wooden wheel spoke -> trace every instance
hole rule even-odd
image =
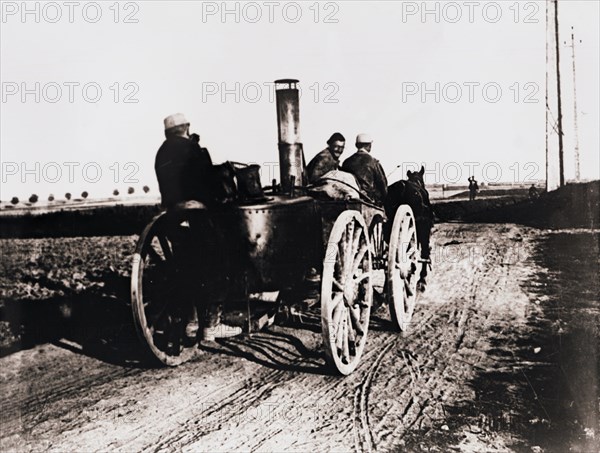
[[[404,286],[406,293],[409,297],[413,296],[414,293],[414,289],[411,287],[413,286],[411,280],[409,279],[405,279],[404,282]],[[405,306],[406,308],[406,303]]]
[[[358,242],[357,235],[360,239],[360,225],[356,228],[354,219],[347,225],[347,231],[346,240],[344,245],[345,251],[343,266],[344,274],[347,277],[350,271],[352,264],[355,251],[358,247]]]
[[[338,306],[343,300],[343,292],[338,292],[332,299],[332,304],[334,308]]]
[[[342,320],[345,313],[346,308],[342,303],[335,312],[332,323],[336,348],[341,349],[342,345],[343,325]]]
[[[152,261],[158,264],[165,261],[163,257],[158,253],[152,244],[151,242],[148,247],[148,258]]]
[[[360,310],[357,308],[350,307],[348,311],[349,313],[349,318],[351,322],[350,324],[353,328],[359,335],[363,335],[364,334],[364,330],[360,320]]]
[[[167,261],[172,259],[173,257],[173,253],[170,244],[168,240],[165,235],[159,235],[158,238],[164,256]]]
[[[368,252],[368,245],[365,241],[358,251],[352,265],[351,276],[354,276],[362,263],[366,253]]]
[[[342,361],[346,363],[350,362],[349,344],[348,340],[349,335],[348,334],[349,328],[346,316],[342,321]]]
[[[416,256],[418,252],[418,248],[416,247],[411,243],[411,246],[408,252],[408,257],[409,261],[414,261],[416,260]]]
[[[410,230],[411,230],[410,223],[408,223],[406,218],[403,223],[400,238],[400,243],[403,244],[409,242]]]
[[[354,278],[354,284],[357,285],[361,284],[364,281],[368,279],[371,279],[372,275],[372,272],[365,272]]]
[[[345,309],[345,305],[343,303],[339,303],[343,300],[343,296],[339,298],[337,303],[333,306],[331,319],[332,321],[333,330],[334,334],[339,330],[340,322]]]
[[[356,324],[353,322],[351,313],[353,309],[348,309],[347,324],[349,326],[348,331],[348,335],[350,354],[354,355],[356,351],[356,331],[355,333],[356,328]],[[358,332],[360,336],[363,333]]]
[[[343,286],[346,277],[347,249],[344,242],[342,240],[338,245],[338,258],[335,263],[335,267],[336,275],[340,280]]]
[[[351,256],[352,252],[352,245],[354,241],[355,220],[351,220],[346,227],[346,235],[345,242],[346,252],[346,256]]]
[[[344,288],[343,285],[334,278],[333,279],[333,285],[335,289],[335,290],[344,292]]]
[[[358,250],[359,244],[363,233],[363,229],[359,223],[356,228],[355,226],[352,242],[351,252],[350,256],[354,256],[357,250]]]

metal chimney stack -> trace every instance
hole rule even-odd
[[[305,185],[305,179],[304,172],[305,164],[302,144],[300,140],[299,128],[300,124],[299,117],[299,93],[297,87],[298,80],[292,79],[275,80],[278,129],[278,142],[281,186],[284,193],[294,194],[294,187],[301,187]]]

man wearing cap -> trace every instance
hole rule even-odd
[[[356,141],[357,152],[344,161],[342,166],[342,170],[352,173],[357,180],[361,188],[368,197],[378,205],[382,205],[387,194],[387,179],[383,169],[379,161],[370,155],[372,144],[372,138],[367,134],[362,133],[357,136]]]
[[[155,169],[160,189],[163,207],[169,208],[182,201],[195,200],[207,203],[210,198],[210,189],[209,180],[212,167],[212,161],[208,150],[199,146],[199,136],[195,134],[189,135],[189,123],[183,114],[177,113],[164,119],[165,134],[166,138],[156,155],[155,164]]]
[[[190,124],[182,113],[177,113],[164,118],[164,126],[166,139],[158,150],[155,161],[155,169],[159,185],[163,207],[169,209],[181,202],[195,200],[211,206],[214,200],[211,185],[213,169],[212,161],[208,149],[200,147],[198,134],[189,134]],[[190,304],[190,312],[185,332],[189,340],[195,341],[199,327],[199,321],[193,306],[203,314],[203,339],[208,340],[238,335],[242,332],[240,327],[221,324],[222,302],[226,297],[227,287],[226,280],[228,264],[226,254],[222,253],[224,239],[217,230],[210,239],[204,235],[197,235],[203,250],[203,259],[195,260],[195,264],[185,267],[199,266],[199,274],[206,276],[202,284],[201,294],[194,294],[195,304]],[[182,257],[189,246],[181,244],[180,248]],[[202,228],[201,224],[190,221],[192,227]],[[181,295],[182,302],[186,302],[187,296]],[[202,304],[202,300],[211,302]]]
[[[344,150],[345,144],[345,138],[341,133],[336,132],[327,140],[328,147],[317,154],[309,163],[306,168],[306,173],[309,183],[313,184],[322,176],[328,172],[334,170],[339,170],[340,166],[339,160]]]

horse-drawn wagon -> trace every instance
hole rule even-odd
[[[400,205],[393,219],[387,219],[384,209],[362,199],[329,200],[311,196],[304,183],[304,158],[298,132],[299,125],[298,92],[295,80],[279,80],[276,85],[279,138],[280,184],[265,189],[263,197],[224,204],[210,209],[193,202],[160,214],[145,228],[139,239],[133,260],[131,295],[134,320],[140,337],[152,356],[165,365],[176,365],[190,358],[197,344],[185,338],[185,318],[200,296],[212,293],[206,289],[212,285],[226,290],[228,300],[251,300],[253,295],[270,292],[278,293],[281,305],[304,296],[309,289],[308,281],[320,282],[320,308],[322,336],[327,362],[342,374],[350,374],[357,366],[366,343],[377,273],[385,280],[385,292],[393,322],[402,331],[408,327],[415,305],[417,281],[421,264],[415,220],[410,206]],[[218,255],[220,264],[215,267],[212,258]]]

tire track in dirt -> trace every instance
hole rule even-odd
[[[1,377],[4,381],[20,380],[13,394],[2,394],[0,404],[7,407],[10,430],[1,445],[20,450],[46,450],[45,445],[27,434],[27,422],[39,421],[35,432],[52,440],[52,448],[64,451],[80,451],[92,449],[123,451],[256,451],[354,450],[359,451],[395,451],[416,446],[413,439],[421,433],[439,429],[444,420],[444,406],[468,389],[465,382],[480,358],[477,348],[485,347],[485,336],[491,314],[483,308],[485,303],[502,291],[511,277],[512,266],[501,266],[501,253],[492,252],[490,256],[439,263],[426,293],[420,297],[409,334],[386,331],[373,319],[362,362],[352,376],[342,377],[326,374],[320,347],[320,333],[309,329],[275,326],[272,331],[220,343],[217,347],[199,352],[198,357],[176,369],[135,369],[106,364],[61,348],[37,364],[36,349],[19,353],[24,360],[20,367],[14,355],[0,359],[0,364],[16,366],[19,370]],[[443,241],[481,246],[485,241],[499,243],[494,226],[446,226],[439,231]]]
[[[228,412],[228,408],[234,405],[238,412],[244,412],[269,400],[269,396],[278,396],[275,391],[286,393],[287,389],[302,388],[307,384],[311,385],[311,391],[299,394],[292,391],[287,399],[279,399],[277,404],[283,406],[287,404],[302,408],[313,407],[317,410],[328,410],[325,406],[319,408],[318,401],[333,401],[347,399],[354,394],[354,381],[364,373],[368,363],[373,359],[378,348],[363,356],[364,364],[349,378],[343,378],[336,376],[322,375],[309,379],[303,373],[278,372],[262,377],[256,385],[243,382],[239,382],[239,391],[226,397],[215,407],[210,411],[204,414],[204,423],[201,431],[192,429],[196,423],[190,420],[181,430],[161,442],[160,448],[175,445],[179,448],[186,446],[193,446],[208,434],[221,430],[235,429],[238,423],[235,419],[224,421],[221,415]],[[228,448],[240,449],[253,451],[260,448],[266,441],[283,433],[289,427],[285,424],[264,427],[266,432],[262,432],[251,441],[239,444],[227,444]],[[387,342],[394,342],[397,338],[395,334],[390,337],[386,334]],[[332,414],[323,412],[320,416],[326,418]],[[351,426],[347,426],[344,430],[351,432]],[[331,409],[337,409],[334,405]]]
[[[409,343],[401,345],[403,350],[397,351],[405,366],[396,387],[403,389],[396,402],[389,408],[380,408],[373,414],[365,415],[363,419],[375,421],[375,432],[370,432],[368,441],[357,442],[357,450],[362,451],[361,445],[368,445],[366,451],[402,448],[403,434],[427,423],[431,413],[435,415],[437,408],[449,395],[444,389],[444,382],[450,373],[446,370],[451,369],[460,358],[466,336],[471,333],[472,315],[478,312],[487,295],[487,291],[508,275],[509,267],[503,265],[500,254],[493,254],[473,263],[468,274],[462,274],[464,283],[458,283],[444,290],[444,296],[448,299],[440,303],[423,305],[434,312],[429,319],[433,321],[433,331],[437,335],[431,335],[422,328],[427,327],[427,323],[413,330],[417,334],[407,337]],[[426,354],[433,358],[419,365],[419,357]],[[386,429],[385,425],[390,424],[390,418],[396,422],[394,429]],[[388,373],[383,373],[379,378],[383,381],[391,379]],[[374,386],[380,388],[381,384],[375,381]],[[444,318],[447,320],[445,326],[441,325]],[[476,326],[474,330],[480,330],[482,326]],[[434,298],[437,291],[432,287]],[[393,368],[387,365],[383,370]]]
[[[357,452],[372,452],[372,432],[369,424],[367,407],[368,403],[369,390],[373,379],[378,370],[383,358],[395,344],[399,339],[392,337],[385,342],[385,346],[370,367],[361,383],[357,388],[354,395],[354,422],[355,448]]]
[[[210,404],[210,409],[201,413],[202,425],[198,431],[198,419],[194,417],[184,423],[183,428],[162,438],[157,444],[145,447],[142,451],[164,451],[174,448],[182,448],[213,432],[224,428],[221,414],[227,411],[230,406],[234,404],[238,410],[242,408],[249,408],[257,402],[261,401],[270,394],[275,386],[280,384],[285,374],[283,371],[274,370],[265,374],[259,373],[261,379],[253,378],[238,382],[209,396],[210,400],[203,398],[192,403],[201,407],[206,403]],[[176,411],[170,415],[174,417],[181,415],[181,411]],[[219,404],[213,405],[214,400],[219,401]],[[119,446],[126,449],[127,445]],[[262,383],[256,381],[264,381]]]
[[[368,408],[369,396],[373,383],[377,376],[384,358],[390,351],[402,341],[406,334],[398,332],[392,332],[389,337],[382,344],[378,345],[381,349],[372,364],[370,364],[366,373],[360,384],[356,388],[354,395],[354,423],[353,427],[355,440],[355,450],[358,452],[372,452],[375,445],[373,431],[369,421],[369,413]],[[416,382],[417,379],[415,373],[420,374],[420,370],[414,366],[411,359],[406,357],[412,356],[411,352],[400,349],[412,382]],[[412,328],[419,330],[429,323],[436,314],[429,312],[420,314],[424,317]]]
[[[28,428],[34,422],[36,426],[61,415],[55,408],[61,405],[61,413],[73,409],[81,410],[81,400],[73,397],[89,394],[90,389],[97,389],[103,386],[114,386],[115,382],[123,378],[136,376],[141,374],[143,370],[118,367],[109,368],[102,366],[95,370],[87,370],[88,374],[71,373],[63,371],[43,376],[45,367],[38,365],[33,372],[28,367],[29,375],[27,382],[16,382],[2,379],[2,386],[4,390],[0,399],[0,406],[2,410],[2,435],[0,439],[7,438],[6,434]],[[97,401],[103,396],[96,391],[94,395],[88,398],[88,402]],[[63,424],[64,428],[69,428],[69,423]],[[72,424],[77,425],[76,419]],[[60,355],[64,351],[57,351]]]

